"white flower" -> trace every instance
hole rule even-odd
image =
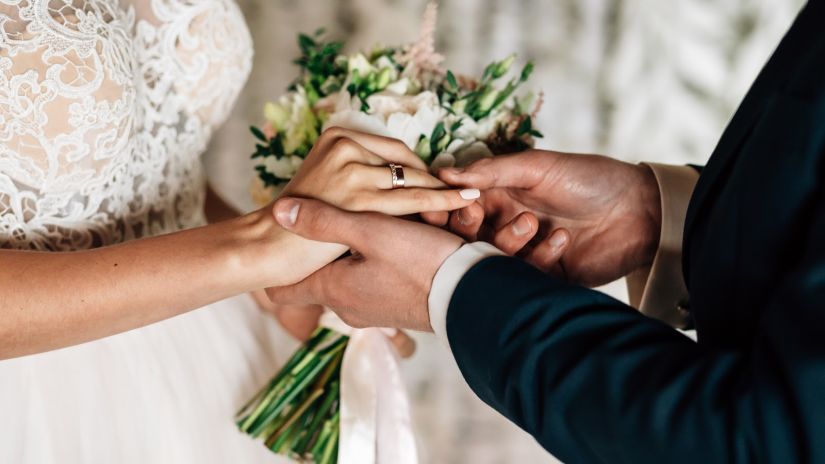
[[[289,154],[293,153],[302,146],[314,143],[318,136],[316,128],[317,121],[310,105],[304,88],[299,86],[297,91],[288,93],[280,97],[277,102],[267,103],[264,107],[264,116],[269,121],[276,132],[282,134],[285,153]]]
[[[484,142],[477,141],[464,148],[463,148],[454,154],[455,162],[455,166],[462,167],[466,166],[480,159],[493,156],[493,154]]]
[[[431,92],[423,92],[414,96],[406,96],[384,91],[371,96],[366,100],[370,108],[368,115],[360,110],[360,99],[352,98],[344,90],[336,103],[336,108],[325,124],[325,128],[336,126],[399,139],[412,150],[416,145],[421,135],[430,136],[436,125],[446,117],[447,113],[440,105],[437,96]]]
[[[351,75],[354,71],[358,71],[360,76],[366,76],[375,71],[375,69],[370,63],[368,59],[362,54],[358,53],[350,57],[348,61],[348,74]]]
[[[300,168],[304,160],[300,157],[296,156],[284,156],[279,158],[275,156],[269,156],[264,159],[264,167],[266,171],[281,179],[291,179],[297,172]]]
[[[410,89],[411,85],[410,79],[408,77],[404,77],[394,82],[386,87],[385,91],[389,93],[393,93],[397,95],[406,95]]]
[[[492,136],[502,120],[507,114],[503,112],[495,112],[480,121],[476,121],[469,117],[462,118],[462,125],[453,133],[453,137],[465,140],[487,140]]]

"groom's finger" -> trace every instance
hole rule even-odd
[[[570,232],[565,229],[556,229],[539,243],[528,253],[524,257],[524,259],[541,270],[556,276],[564,272],[559,263],[562,257],[569,246],[571,239]]]
[[[523,212],[517,216],[513,220],[496,231],[493,243],[500,250],[509,255],[514,255],[532,240],[538,230],[538,220],[535,215],[529,212]]]
[[[442,168],[437,171],[437,176],[443,181],[450,185],[462,187],[472,187],[480,189],[488,189],[498,187],[530,188],[542,180],[543,172],[529,167],[526,161],[530,159],[524,154],[516,154],[481,159],[463,168]]]
[[[273,212],[278,223],[287,230],[308,239],[323,242],[344,244],[352,248],[357,248],[366,232],[364,228],[364,221],[359,220],[359,213],[346,212],[325,203],[316,200],[292,198],[287,197],[278,200],[273,207]]]

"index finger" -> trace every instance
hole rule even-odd
[[[321,143],[334,143],[335,139],[346,138],[353,140],[367,150],[379,156],[388,162],[395,163],[423,170],[427,170],[427,164],[410,149],[400,140],[393,138],[365,133],[339,127],[332,127],[325,130],[322,135],[322,138],[327,139]]]

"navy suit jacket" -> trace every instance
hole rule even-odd
[[[541,445],[565,462],[626,463],[825,462],[825,113],[825,1],[809,1],[745,98],[699,178],[688,212],[683,245],[683,266],[698,343],[602,293],[552,279],[515,258],[491,257],[474,266],[460,282],[450,302],[447,318],[448,339],[461,371],[472,388],[485,401],[535,437]]]

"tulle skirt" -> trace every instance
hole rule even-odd
[[[238,431],[233,420],[234,412],[269,379],[297,345],[271,317],[259,311],[251,298],[244,295],[225,300],[165,321],[104,339],[50,352],[0,362],[0,463],[72,463],[139,464],[282,463],[288,461],[268,451],[263,445]]]

